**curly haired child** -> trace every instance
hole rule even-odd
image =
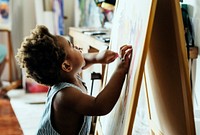
[[[20,48],[16,56],[18,62],[21,67],[26,69],[27,76],[32,78],[39,83],[50,86],[47,96],[47,100],[45,106],[45,110],[39,127],[37,131],[37,135],[76,135],[89,135],[91,116],[98,116],[108,114],[112,110],[120,95],[124,80],[129,68],[132,51],[131,46],[125,45],[120,48],[120,56],[124,60],[120,60],[118,65],[110,80],[100,93],[95,97],[88,95],[87,92],[86,87],[82,81],[79,74],[82,70],[93,64],[101,63],[102,64],[108,64],[114,61],[118,57],[118,53],[107,50],[96,53],[92,53],[82,54],[79,48],[75,46],[70,42],[61,36],[54,35],[50,34],[47,28],[41,25],[37,25],[35,29],[31,32],[30,36],[26,37],[22,43]]]

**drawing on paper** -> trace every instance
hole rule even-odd
[[[99,118],[102,126],[102,128],[104,135],[122,135],[124,132],[126,123],[130,116],[130,107],[132,103],[132,98],[136,98],[130,96],[134,95],[135,89],[135,85],[141,84],[137,82],[143,54],[144,46],[148,47],[145,43],[146,39],[149,20],[152,5],[153,1],[145,0],[138,1],[136,0],[130,0],[122,1],[124,0],[119,0],[118,7],[115,12],[114,17],[112,30],[111,35],[111,50],[118,52],[120,47],[125,44],[129,44],[133,46],[133,51],[131,64],[128,76],[124,84],[122,92],[119,100],[113,110],[107,115]],[[109,80],[117,63],[116,61],[108,66],[107,80]]]

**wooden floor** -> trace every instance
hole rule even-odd
[[[9,100],[7,99],[1,99],[0,97],[0,135],[23,135],[23,132],[21,128],[15,115]]]

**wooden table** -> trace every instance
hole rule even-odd
[[[95,36],[91,36],[91,35],[84,34],[84,32],[91,31],[104,31],[109,34],[110,32],[110,31],[105,29],[91,28],[82,28],[70,27],[69,30],[69,34],[73,39],[73,43],[78,46],[82,48],[84,53],[89,52],[87,51],[91,48],[90,47],[97,49],[99,51],[104,50],[109,48],[109,43],[106,43],[96,39]]]

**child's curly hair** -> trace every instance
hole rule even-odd
[[[56,39],[56,37],[49,33],[48,29],[45,26],[41,25],[37,25],[35,29],[33,29],[30,35],[31,36],[25,37],[25,38],[21,45],[21,47],[18,51],[16,58],[21,68],[25,68],[27,77],[29,77],[33,79],[39,83],[51,86],[59,82],[60,78],[60,73],[61,65],[64,60],[66,56],[66,55],[63,48],[61,48],[61,47]]]

